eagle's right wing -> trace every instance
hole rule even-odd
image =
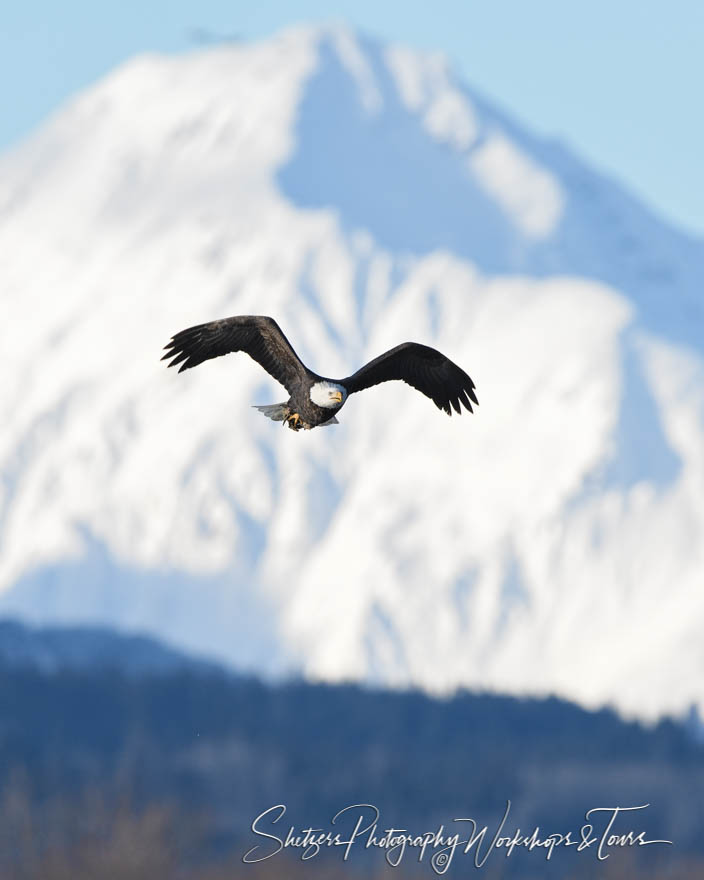
[[[478,404],[472,379],[457,365],[439,351],[418,343],[406,342],[384,353],[368,363],[351,376],[341,380],[349,395],[381,383],[392,380],[402,380],[433,400],[437,407],[452,415],[452,407],[457,413],[461,413],[461,404],[472,413],[472,403]]]
[[[161,360],[172,359],[167,366],[171,367],[180,364],[179,372],[197,366],[206,360],[239,351],[244,351],[258,363],[292,394],[294,389],[307,375],[306,369],[276,322],[271,317],[246,315],[217,320],[192,327],[175,334],[165,348],[166,353]]]

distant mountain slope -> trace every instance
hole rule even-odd
[[[703,591],[704,553],[704,244],[681,235],[558,145],[539,140],[459,82],[442,58],[369,41],[344,28],[299,28],[252,46],[229,46],[177,57],[140,56],[75,99],[29,141],[0,161],[0,271],[5,306],[0,339],[0,611],[36,622],[100,623],[159,634],[174,644],[265,675],[297,670],[314,678],[418,686],[438,693],[467,685],[534,694],[558,693],[592,707],[609,703],[646,718],[704,703]],[[250,405],[281,400],[282,390],[246,357],[221,359],[177,377],[158,362],[161,348],[175,331],[204,320],[236,313],[273,314],[311,369],[343,376],[385,349],[408,338],[436,346],[465,367],[478,385],[478,414],[449,420],[405,385],[382,385],[349,401],[336,428],[295,437],[262,418]]]
[[[105,627],[29,627],[15,620],[0,620],[0,662],[6,668],[34,669],[48,673],[72,671],[96,671],[115,669],[130,676],[165,674],[188,670],[215,673],[220,667],[174,650],[151,638],[135,635],[121,635]]]

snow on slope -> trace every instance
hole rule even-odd
[[[609,700],[626,712],[651,716],[703,702],[704,639],[704,322],[701,303],[704,247],[668,228],[618,188],[554,144],[538,141],[456,80],[442,58],[377,45],[343,28],[299,28],[257,45],[134,60],[75,100],[0,165],[0,261],[4,310],[0,339],[0,609],[36,621],[98,622],[155,632],[178,644],[266,674],[301,668],[309,677],[360,679],[443,690],[465,685],[537,693],[553,691],[594,706]],[[246,357],[221,359],[179,376],[159,362],[160,349],[175,330],[215,317],[251,312],[274,315],[311,368],[340,377],[404,338],[436,345],[465,367],[477,383],[481,406],[476,415],[450,419],[403,385],[384,385],[349,400],[335,429],[293,435],[248,407],[285,399],[285,392]]]

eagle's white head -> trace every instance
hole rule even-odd
[[[327,408],[339,408],[345,402],[347,395],[345,388],[340,384],[328,381],[320,381],[313,385],[310,390],[310,398],[313,403],[320,407]]]

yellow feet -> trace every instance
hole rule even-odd
[[[289,428],[293,430],[298,430],[302,427],[300,414],[296,413],[293,413],[287,417],[286,422]]]

